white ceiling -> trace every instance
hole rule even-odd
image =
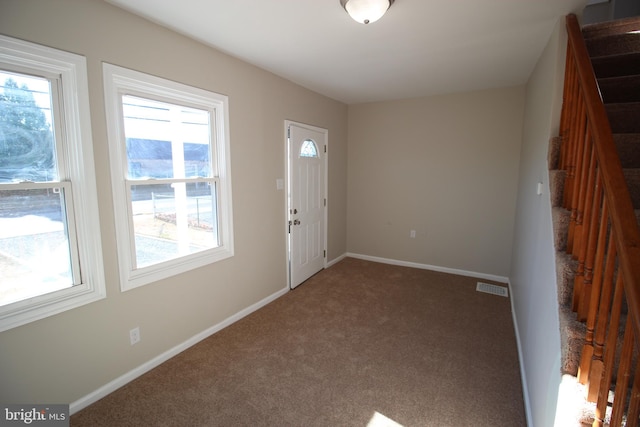
[[[396,0],[384,17],[369,25],[358,24],[347,15],[338,0],[106,0],[111,3],[212,46],[220,50],[329,97],[350,104],[510,86],[526,82],[558,19],[568,13],[581,11],[587,0]]]

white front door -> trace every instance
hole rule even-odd
[[[288,190],[289,250],[290,288],[294,288],[325,267],[326,217],[326,193],[325,186],[327,131],[316,127],[289,122],[286,122],[288,138]]]

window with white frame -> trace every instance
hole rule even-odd
[[[0,36],[0,331],[5,330],[98,300],[105,297],[105,288],[94,170],[85,57],[4,36]]]
[[[140,286],[233,256],[232,212],[228,120],[228,100],[226,96],[109,64],[103,65],[113,191],[121,284],[121,289],[126,290]]]

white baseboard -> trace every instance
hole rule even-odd
[[[394,265],[404,266],[441,272],[489,280],[504,283],[508,283],[508,278],[504,276],[500,276],[482,273],[437,266],[419,263],[397,260],[359,254],[347,252],[346,256],[370,261]]]
[[[346,252],[338,257],[328,262],[327,263],[325,268],[328,268],[337,263],[341,261],[348,256]]]
[[[509,290],[511,309],[513,323],[516,340],[522,386],[523,392],[523,397],[525,408],[525,413],[527,424],[527,426],[533,426],[532,421],[532,416],[530,404],[526,374],[524,367],[524,361],[517,319],[517,313],[515,307],[515,297],[512,289],[510,279],[507,283]]]
[[[69,409],[71,415],[92,404],[161,364],[185,350],[230,325],[259,309],[287,293],[290,289],[287,287],[275,293],[252,305],[227,318],[221,322],[207,329],[148,361],[108,383],[89,394],[71,403]]]

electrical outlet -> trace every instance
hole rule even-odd
[[[416,230],[411,230],[410,233],[410,238],[416,238]]]
[[[140,340],[141,339],[139,326],[134,328],[130,330],[130,344],[133,345],[137,344]]]

